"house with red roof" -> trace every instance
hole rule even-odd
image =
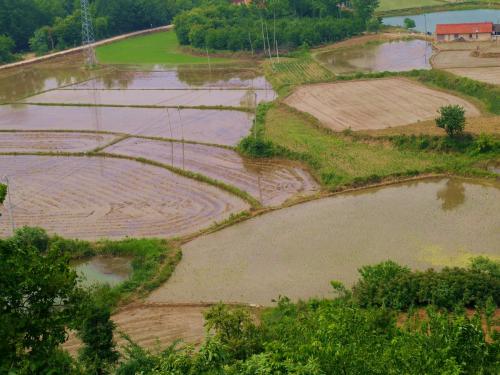
[[[491,22],[483,22],[481,23],[473,23],[451,24],[440,24],[436,25],[436,39],[441,42],[462,41],[487,41],[492,40],[494,33],[494,24]]]

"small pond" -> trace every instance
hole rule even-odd
[[[391,41],[380,43],[373,43],[318,53],[317,58],[331,69],[334,73],[341,74],[346,74],[358,72],[402,71],[406,71],[414,69],[430,69],[431,67],[429,60],[432,55],[432,45],[428,42],[417,39],[412,40],[407,40]]]
[[[129,278],[132,272],[132,257],[105,257],[97,256],[92,258],[80,259],[71,262],[71,266],[74,267],[78,274],[84,278],[83,283],[85,285],[91,285],[96,283],[101,284],[107,283],[111,286],[114,286]]]
[[[500,23],[500,9],[478,9],[474,10],[451,11],[443,12],[439,12],[416,15],[406,16],[388,17],[383,19],[383,23],[386,25],[395,26],[400,26],[404,25],[404,19],[409,18],[414,20],[416,24],[415,30],[418,31],[423,32],[427,31],[433,33],[436,27],[436,24],[443,23],[460,23],[483,22],[489,22]]]

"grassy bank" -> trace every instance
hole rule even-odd
[[[208,64],[208,58],[205,56],[196,56],[185,53],[181,51],[175,32],[170,31],[149,34],[120,41],[110,44],[98,47],[96,51],[99,62],[106,64],[170,64],[174,65],[189,64]],[[218,58],[210,58],[210,63],[215,63],[230,62],[230,59]]]
[[[479,0],[456,2],[441,0],[381,0],[379,8],[377,10],[377,15],[385,17],[408,15],[414,15],[426,13],[462,10],[485,9],[500,9],[500,0]]]

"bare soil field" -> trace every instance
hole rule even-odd
[[[448,51],[442,51],[435,55],[431,59],[431,63],[433,67],[439,69],[462,68],[494,67],[500,67],[500,57],[476,57],[472,55],[470,50],[450,50]]]
[[[275,92],[270,90],[233,89],[235,90],[213,89],[162,90],[89,90],[60,89],[50,91],[25,99],[24,102],[31,103],[67,104],[86,105],[95,105],[152,106],[214,106],[237,107],[255,107],[255,94],[258,103],[265,101],[271,101],[275,99]]]
[[[168,109],[140,108],[78,107],[56,106],[17,105],[5,105],[0,107],[0,130],[67,130],[104,131],[154,137],[161,137],[181,140],[183,135],[185,140],[234,146],[247,135],[252,125],[253,114],[239,111],[183,109],[179,113],[177,109]]]
[[[0,132],[0,153],[19,152],[42,152],[46,151],[59,152],[87,152],[99,147],[101,147],[113,141],[116,137],[112,135],[102,134],[76,133],[55,133],[33,132]]]
[[[456,75],[466,77],[474,80],[496,85],[500,85],[500,66],[498,67],[471,68],[463,68],[447,69],[447,71]]]
[[[171,305],[146,303],[148,304],[134,304],[126,307],[113,315],[112,319],[117,326],[116,332],[122,332],[128,335],[136,343],[145,348],[153,350],[163,348],[177,340],[182,339],[184,343],[196,345],[201,344],[205,336],[204,319],[203,313],[207,310],[208,305],[189,305],[175,304]],[[69,339],[62,347],[74,355],[82,344],[76,336],[72,334]],[[118,346],[126,345],[127,341],[117,335],[116,339]]]
[[[137,237],[173,237],[195,232],[211,225],[215,221],[221,221],[249,207],[247,203],[236,197],[212,186],[182,177],[167,170],[132,161],[106,158],[25,156],[0,156],[0,173],[9,177],[9,191],[14,221],[17,227],[26,225],[44,227],[49,233],[56,233],[64,237],[85,239]],[[11,232],[8,208],[1,207],[0,236],[8,236]]]
[[[229,67],[222,69],[214,69],[210,71],[207,69],[188,69],[180,67],[172,70],[156,71],[115,70],[100,77],[95,79],[71,86],[72,89],[127,89],[131,90],[138,89],[189,89],[195,87],[221,89],[251,89],[268,90],[272,89],[270,85],[263,76],[258,75],[254,72],[250,70],[234,70]]]
[[[195,303],[225,301],[269,305],[280,296],[289,296],[292,300],[333,296],[330,280],[338,280],[349,286],[359,278],[358,267],[390,259],[415,269],[438,268],[445,266],[465,266],[471,256],[486,255],[500,260],[498,221],[497,214],[500,209],[500,182],[484,182],[480,180],[443,178],[409,182],[380,188],[368,189],[298,205],[266,214],[211,234],[201,236],[183,246],[183,258],[168,281],[149,296],[147,301],[160,303],[173,302]]]
[[[480,115],[480,111],[472,104],[463,99],[440,91],[430,89],[424,86],[406,79],[395,78],[380,79],[309,85],[297,88],[294,93],[285,99],[285,103],[301,111],[310,113],[325,125],[333,130],[338,131],[350,128],[354,130],[380,129],[414,123],[435,118],[437,111],[441,106],[449,104],[458,104],[464,106],[468,117]]]
[[[242,157],[233,150],[196,144],[184,144],[176,142],[166,142],[135,138],[128,138],[106,148],[102,152],[136,157],[140,157],[196,172],[229,184],[249,193],[263,204],[268,206],[279,205],[291,198],[312,194],[320,189],[310,174],[297,164],[289,161],[267,160],[254,160]]]
[[[359,133],[367,134],[373,136],[409,135],[418,135],[422,134],[443,136],[447,135],[444,130],[436,126],[435,120],[429,120],[407,125],[383,129],[369,130],[362,131]],[[482,116],[480,117],[476,117],[468,118],[466,123],[465,130],[468,133],[479,135],[483,133],[500,135],[500,116]]]

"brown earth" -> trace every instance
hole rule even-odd
[[[0,135],[0,153],[21,152],[42,152],[46,151],[57,152],[87,152],[99,147],[101,147],[113,141],[116,137],[112,135],[102,134],[76,133],[55,133],[33,132],[2,132]]]
[[[135,138],[129,138],[106,148],[102,152],[143,158],[167,164],[181,169],[185,169],[202,174],[236,187],[252,195],[265,205],[280,205],[290,198],[312,194],[320,189],[310,174],[294,162],[275,160],[256,160],[242,157],[233,150],[197,144],[184,144],[177,142],[167,142]]]
[[[447,71],[456,75],[466,77],[474,80],[496,85],[500,85],[500,66],[498,67],[494,67],[472,68],[462,68],[446,69]]]
[[[64,237],[85,239],[137,237],[173,237],[196,232],[241,211],[248,209],[249,205],[239,198],[213,186],[180,176],[164,169],[128,160],[94,157],[4,156],[0,156],[0,174],[9,176],[9,191],[14,221],[17,227],[26,225],[44,227],[50,233],[56,233]],[[0,220],[0,236],[11,235],[10,220]],[[5,219],[10,217],[8,207],[2,207],[0,211]]]
[[[447,135],[443,129],[437,127],[434,120],[428,120],[408,125],[386,128],[387,129],[365,130],[360,131],[359,133],[374,136],[410,135],[417,135],[424,134],[442,136]],[[466,132],[478,135],[482,133],[491,134],[500,134],[500,116],[483,116],[477,117],[468,118],[465,128]]]
[[[436,117],[437,110],[443,105],[452,104],[458,104],[465,107],[468,117],[479,116],[480,112],[475,106],[463,99],[440,91],[430,89],[407,79],[399,78],[354,81],[308,85],[297,88],[294,93],[285,99],[285,103],[301,111],[310,113],[326,126],[337,132],[349,128],[353,130],[381,129],[409,124],[432,119]]]
[[[204,319],[203,313],[210,307],[206,304],[169,304],[139,303],[125,307],[113,315],[112,319],[117,325],[117,333],[123,332],[129,336],[134,342],[143,347],[149,349],[154,349],[163,348],[177,340],[181,339],[185,343],[197,346],[201,344],[205,336]],[[74,356],[81,346],[81,342],[74,334],[70,334],[70,338],[62,347],[67,350]],[[115,338],[119,347],[127,345],[127,341],[118,334]]]
[[[435,55],[431,59],[431,63],[433,67],[439,69],[462,68],[494,67],[500,67],[500,57],[477,57],[473,56],[470,50],[448,50],[446,51],[442,51]]]

